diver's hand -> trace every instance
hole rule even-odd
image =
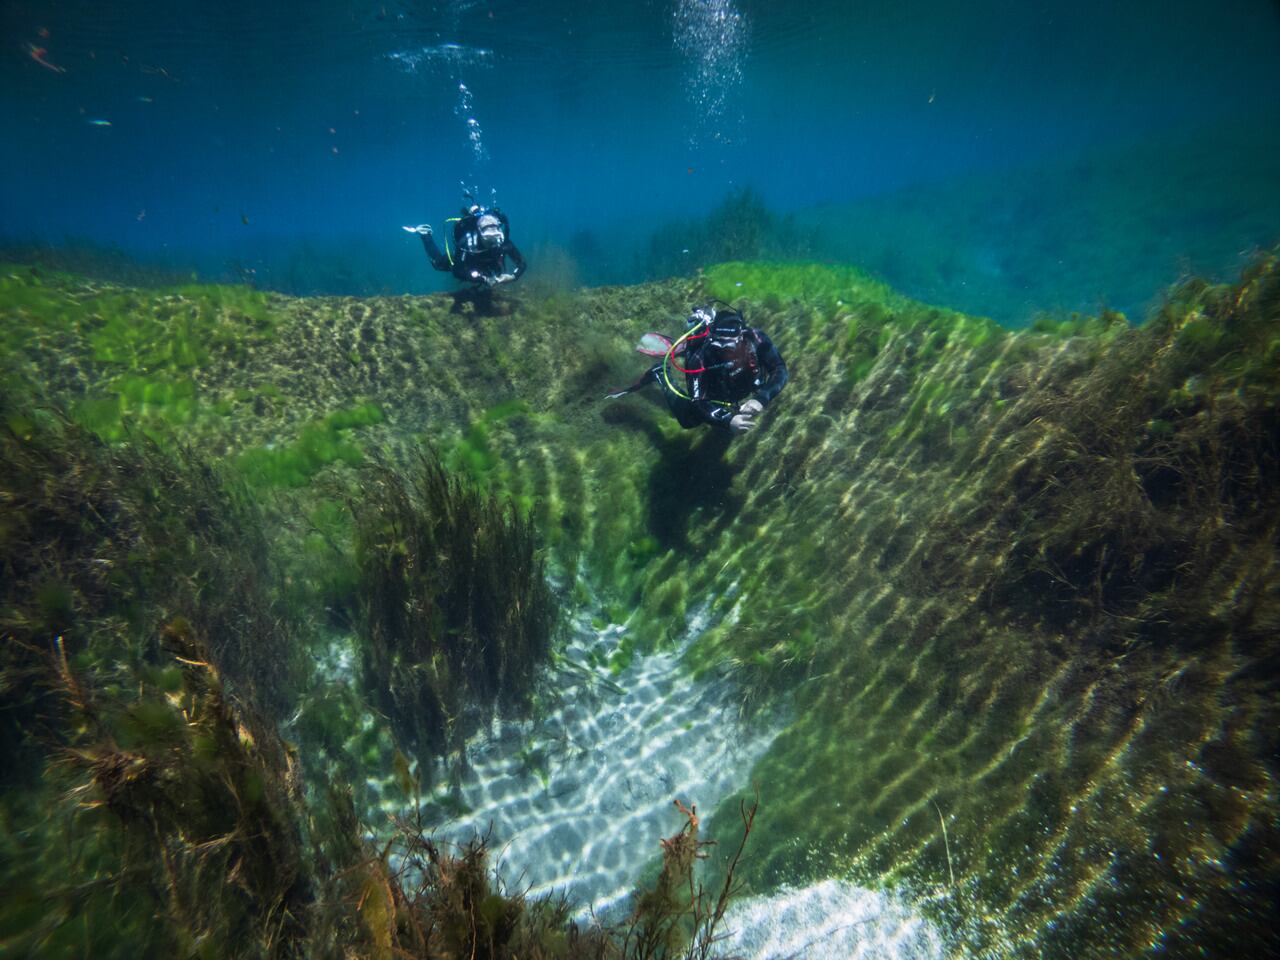
[[[750,414],[742,413],[737,413],[730,420],[730,429],[735,433],[741,434],[750,431],[755,425],[754,417]]]
[[[763,404],[755,398],[751,398],[742,403],[738,408],[738,413],[753,416],[759,414],[764,408]]]
[[[432,235],[432,227],[428,224],[422,224],[415,226],[404,226],[402,227],[405,231],[418,234],[424,236],[428,236]]]
[[[498,284],[509,282],[515,279],[515,274],[511,273],[501,273],[493,281],[495,285]]]

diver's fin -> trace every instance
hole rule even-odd
[[[643,335],[634,349],[638,352],[650,356],[665,356],[671,348],[673,341],[661,334],[651,332]]]

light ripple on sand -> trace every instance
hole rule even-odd
[[[717,956],[748,957],[754,960],[886,960],[940,958],[947,954],[937,930],[896,897],[836,880],[826,880],[807,887],[781,890],[770,896],[745,898],[730,905],[719,930],[727,936],[717,944]]]
[[[461,785],[461,801],[469,812],[437,832],[459,842],[488,831],[497,871],[508,888],[535,896],[561,892],[596,916],[615,916],[636,886],[643,868],[657,857],[659,837],[672,835],[682,822],[671,800],[696,803],[705,816],[734,791],[743,788],[749,771],[777,735],[780,726],[746,726],[739,720],[735,687],[726,680],[697,683],[678,665],[680,650],[638,657],[614,679],[621,693],[587,675],[576,675],[559,689],[559,706],[537,722],[500,722],[468,744],[469,765]],[[892,896],[831,880],[735,903],[721,930],[729,935],[718,955],[767,958],[804,957],[926,958],[943,956],[937,930]],[[582,663],[591,646],[606,654],[616,647],[624,631],[617,625],[597,632],[581,621],[566,655]]]
[[[468,745],[469,766],[463,778],[460,799],[469,812],[439,832],[457,841],[491,829],[490,845],[500,877],[513,889],[526,889],[534,896],[561,891],[578,903],[601,912],[627,899],[645,866],[657,856],[659,838],[676,832],[681,822],[671,803],[677,797],[708,815],[725,796],[742,787],[750,769],[775,736],[778,729],[745,728],[738,718],[734,687],[724,680],[696,684],[679,665],[679,650],[637,658],[614,679],[622,694],[590,676],[574,676],[559,690],[560,706],[536,722],[498,723]],[[566,654],[581,663],[590,645],[607,652],[615,647],[624,630],[614,626],[598,633],[581,627]]]

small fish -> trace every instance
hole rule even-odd
[[[249,225],[250,221],[247,215],[242,212],[240,216],[243,225]]]
[[[28,43],[27,48],[28,54],[31,59],[40,65],[56,73],[66,73],[65,68],[50,62],[46,59],[48,51],[45,47],[38,46]]]
[[[141,96],[141,95],[136,98],[138,102],[149,104],[154,103],[154,98],[150,96]]]
[[[88,119],[86,122],[90,125],[101,127],[108,127],[112,126],[112,122],[105,119]]]

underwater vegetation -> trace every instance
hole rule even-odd
[[[341,462],[352,466],[361,464],[364,460],[361,448],[347,438],[348,430],[380,423],[385,419],[383,411],[375,404],[363,404],[352,408],[333,411],[317,422],[304,425],[295,441],[289,443],[252,448],[242,452],[236,463],[254,485],[282,487],[305,487],[321,469],[335,462]]]
[[[487,708],[515,709],[526,705],[537,665],[548,655],[555,622],[555,608],[530,521],[502,502],[449,474],[434,454],[419,454],[403,473],[386,465],[372,467],[351,510],[354,517],[359,606],[358,623],[361,679],[369,703],[386,718],[406,751],[424,758],[458,747],[479,722],[474,712]]]
[[[229,293],[141,291],[9,269],[0,307],[16,395],[6,399],[0,526],[3,568],[5,815],[15,879],[74,904],[82,880],[93,893],[78,933],[37,928],[32,906],[5,916],[1,937],[98,935],[103,952],[131,922],[159,944],[197,936],[338,956],[344,943],[368,954],[530,951],[615,950],[561,924],[551,904],[518,903],[487,874],[481,848],[431,854],[428,823],[370,827],[363,778],[398,778],[407,797],[419,788],[395,746],[422,762],[487,715],[524,705],[537,664],[554,651],[554,608],[598,603],[598,619],[627,629],[606,670],[700,630],[685,658],[692,674],[736,682],[748,715],[786,704],[787,726],[743,782],[759,783],[761,807],[735,880],[752,894],[829,877],[916,892],[964,953],[1056,957],[1267,953],[1275,889],[1280,482],[1280,264],[1264,255],[1234,284],[1183,283],[1140,325],[1112,312],[1042,321],[1027,331],[908,299],[858,269],[779,260],[719,262],[693,280],[512,299],[504,315],[452,314],[449,298],[265,299],[258,320]],[[598,397],[644,369],[631,347],[642,332],[676,330],[689,306],[713,295],[740,305],[786,357],[792,382],[752,435],[734,441],[675,428],[657,397],[609,406]],[[164,812],[201,783],[198,718],[240,723],[258,746],[220,749],[240,797],[245,770],[259,770],[277,821],[279,877],[208,902],[219,917],[185,913],[188,871],[233,872],[258,809],[211,789],[218,816],[192,808],[191,827]],[[165,844],[181,896],[153,883],[113,919],[104,912],[131,836],[106,806],[80,813],[70,796],[106,796],[90,762],[55,763],[67,745],[91,757],[136,756],[177,793],[142,793],[148,830],[233,838],[203,855]],[[86,428],[77,406],[85,396],[127,396],[124,376],[189,378],[197,413],[154,430],[122,400],[106,431]],[[237,323],[251,347],[174,352],[197,323]],[[726,852],[740,840],[737,797],[712,814],[706,833]],[[658,926],[642,942],[679,956],[697,941],[687,914],[669,941]],[[349,650],[360,676],[307,679],[333,647]],[[83,844],[78,860],[40,824],[43,805]],[[253,461],[307,456],[295,443],[317,452],[260,483]],[[261,933],[283,905],[304,919],[274,940]],[[131,305],[130,338],[101,313],[106,301]],[[393,833],[413,871],[381,852]],[[68,675],[100,721],[73,705]],[[475,918],[444,932],[459,903]]]
[[[5,395],[0,440],[6,469],[0,486],[3,570],[0,615],[7,845],[3,937],[17,953],[114,955],[127,951],[192,952],[198,943],[217,954],[293,937],[290,918],[301,896],[297,824],[289,821],[286,782],[297,770],[275,732],[302,656],[293,619],[272,592],[273,570],[260,510],[236,481],[181,448],[166,452],[139,432],[125,444],[109,445],[54,410],[21,406]]]
[[[1256,892],[1270,887],[1267,850],[1274,848],[1271,750],[1280,575],[1276,563],[1277,484],[1277,279],[1275,259],[1263,258],[1233,287],[1186,284],[1141,328],[1113,316],[1019,335],[948,313],[849,303],[832,311],[854,334],[841,346],[792,366],[802,410],[830,413],[791,421],[773,469],[761,467],[764,443],[742,470],[750,491],[736,541],[751,535],[764,562],[738,579],[688,583],[692,595],[729,596],[724,624],[708,630],[691,655],[702,670],[732,664],[753,689],[794,684],[798,717],[755,770],[764,783],[804,784],[763,807],[764,837],[810,836],[807,847],[768,850],[748,868],[748,879],[769,886],[838,871],[870,883],[885,877],[932,886],[952,868],[934,802],[966,850],[943,902],[950,921],[977,948],[1032,929],[1039,956],[1126,953],[1151,937],[1177,951],[1198,943],[1267,942]],[[975,900],[1003,912],[999,928],[981,929],[970,913]],[[1230,913],[1239,920],[1228,932],[1213,918]]]
[[[307,700],[302,624],[266,544],[267,520],[236,473],[210,468],[184,447],[163,448],[140,432],[110,444],[56,411],[4,397],[0,440],[9,469],[3,479],[2,711],[4,855],[0,944],[19,955],[80,956],[182,955],[267,957],[344,956],[657,958],[687,955],[675,935],[631,940],[630,931],[681,924],[688,910],[670,896],[642,901],[619,927],[578,930],[564,901],[533,901],[500,891],[490,876],[481,839],[453,853],[431,840],[421,820],[396,824],[389,843],[373,846],[355,810],[350,786],[317,778],[320,762],[280,735],[284,713]],[[366,500],[352,507],[364,621],[364,674],[374,707],[389,706],[392,728],[422,752],[443,748],[463,713],[489,702],[519,704],[548,645],[554,617],[528,520],[447,473],[437,459],[424,453],[405,476],[385,464],[370,466]],[[429,727],[413,709],[436,703],[441,726]],[[427,634],[389,633],[399,617]],[[414,686],[425,667],[437,685]],[[683,863],[680,882],[692,882],[692,863]],[[709,937],[714,921],[698,913],[697,920]]]
[[[0,242],[0,263],[25,265],[46,272],[68,274],[90,280],[107,281],[137,287],[172,287],[194,282],[193,271],[162,262],[146,263],[115,245],[101,243],[81,237],[65,237],[59,242],[6,240]],[[234,280],[230,276],[218,279]]]
[[[666,224],[653,233],[648,242],[648,249],[637,255],[637,270],[640,276],[652,279],[690,274],[705,267],[722,262],[770,259],[805,259],[813,254],[810,236],[796,227],[793,216],[780,217],[770,211],[759,194],[749,186],[729,194],[701,217]]]
[[[129,670],[147,662],[159,641],[158,623],[182,615],[207,634],[215,663],[244,699],[276,717],[285,707],[297,645],[292,621],[271,589],[276,577],[263,511],[236,476],[209,464],[180,444],[166,449],[141,433],[133,433],[126,444],[108,444],[54,409],[27,407],[5,394],[0,439],[6,466],[0,487],[5,510],[0,529],[0,553],[3,557],[3,630],[15,643],[5,645],[6,656],[60,636],[68,657],[124,671],[117,682],[128,684]],[[31,693],[22,684],[14,692]]]

